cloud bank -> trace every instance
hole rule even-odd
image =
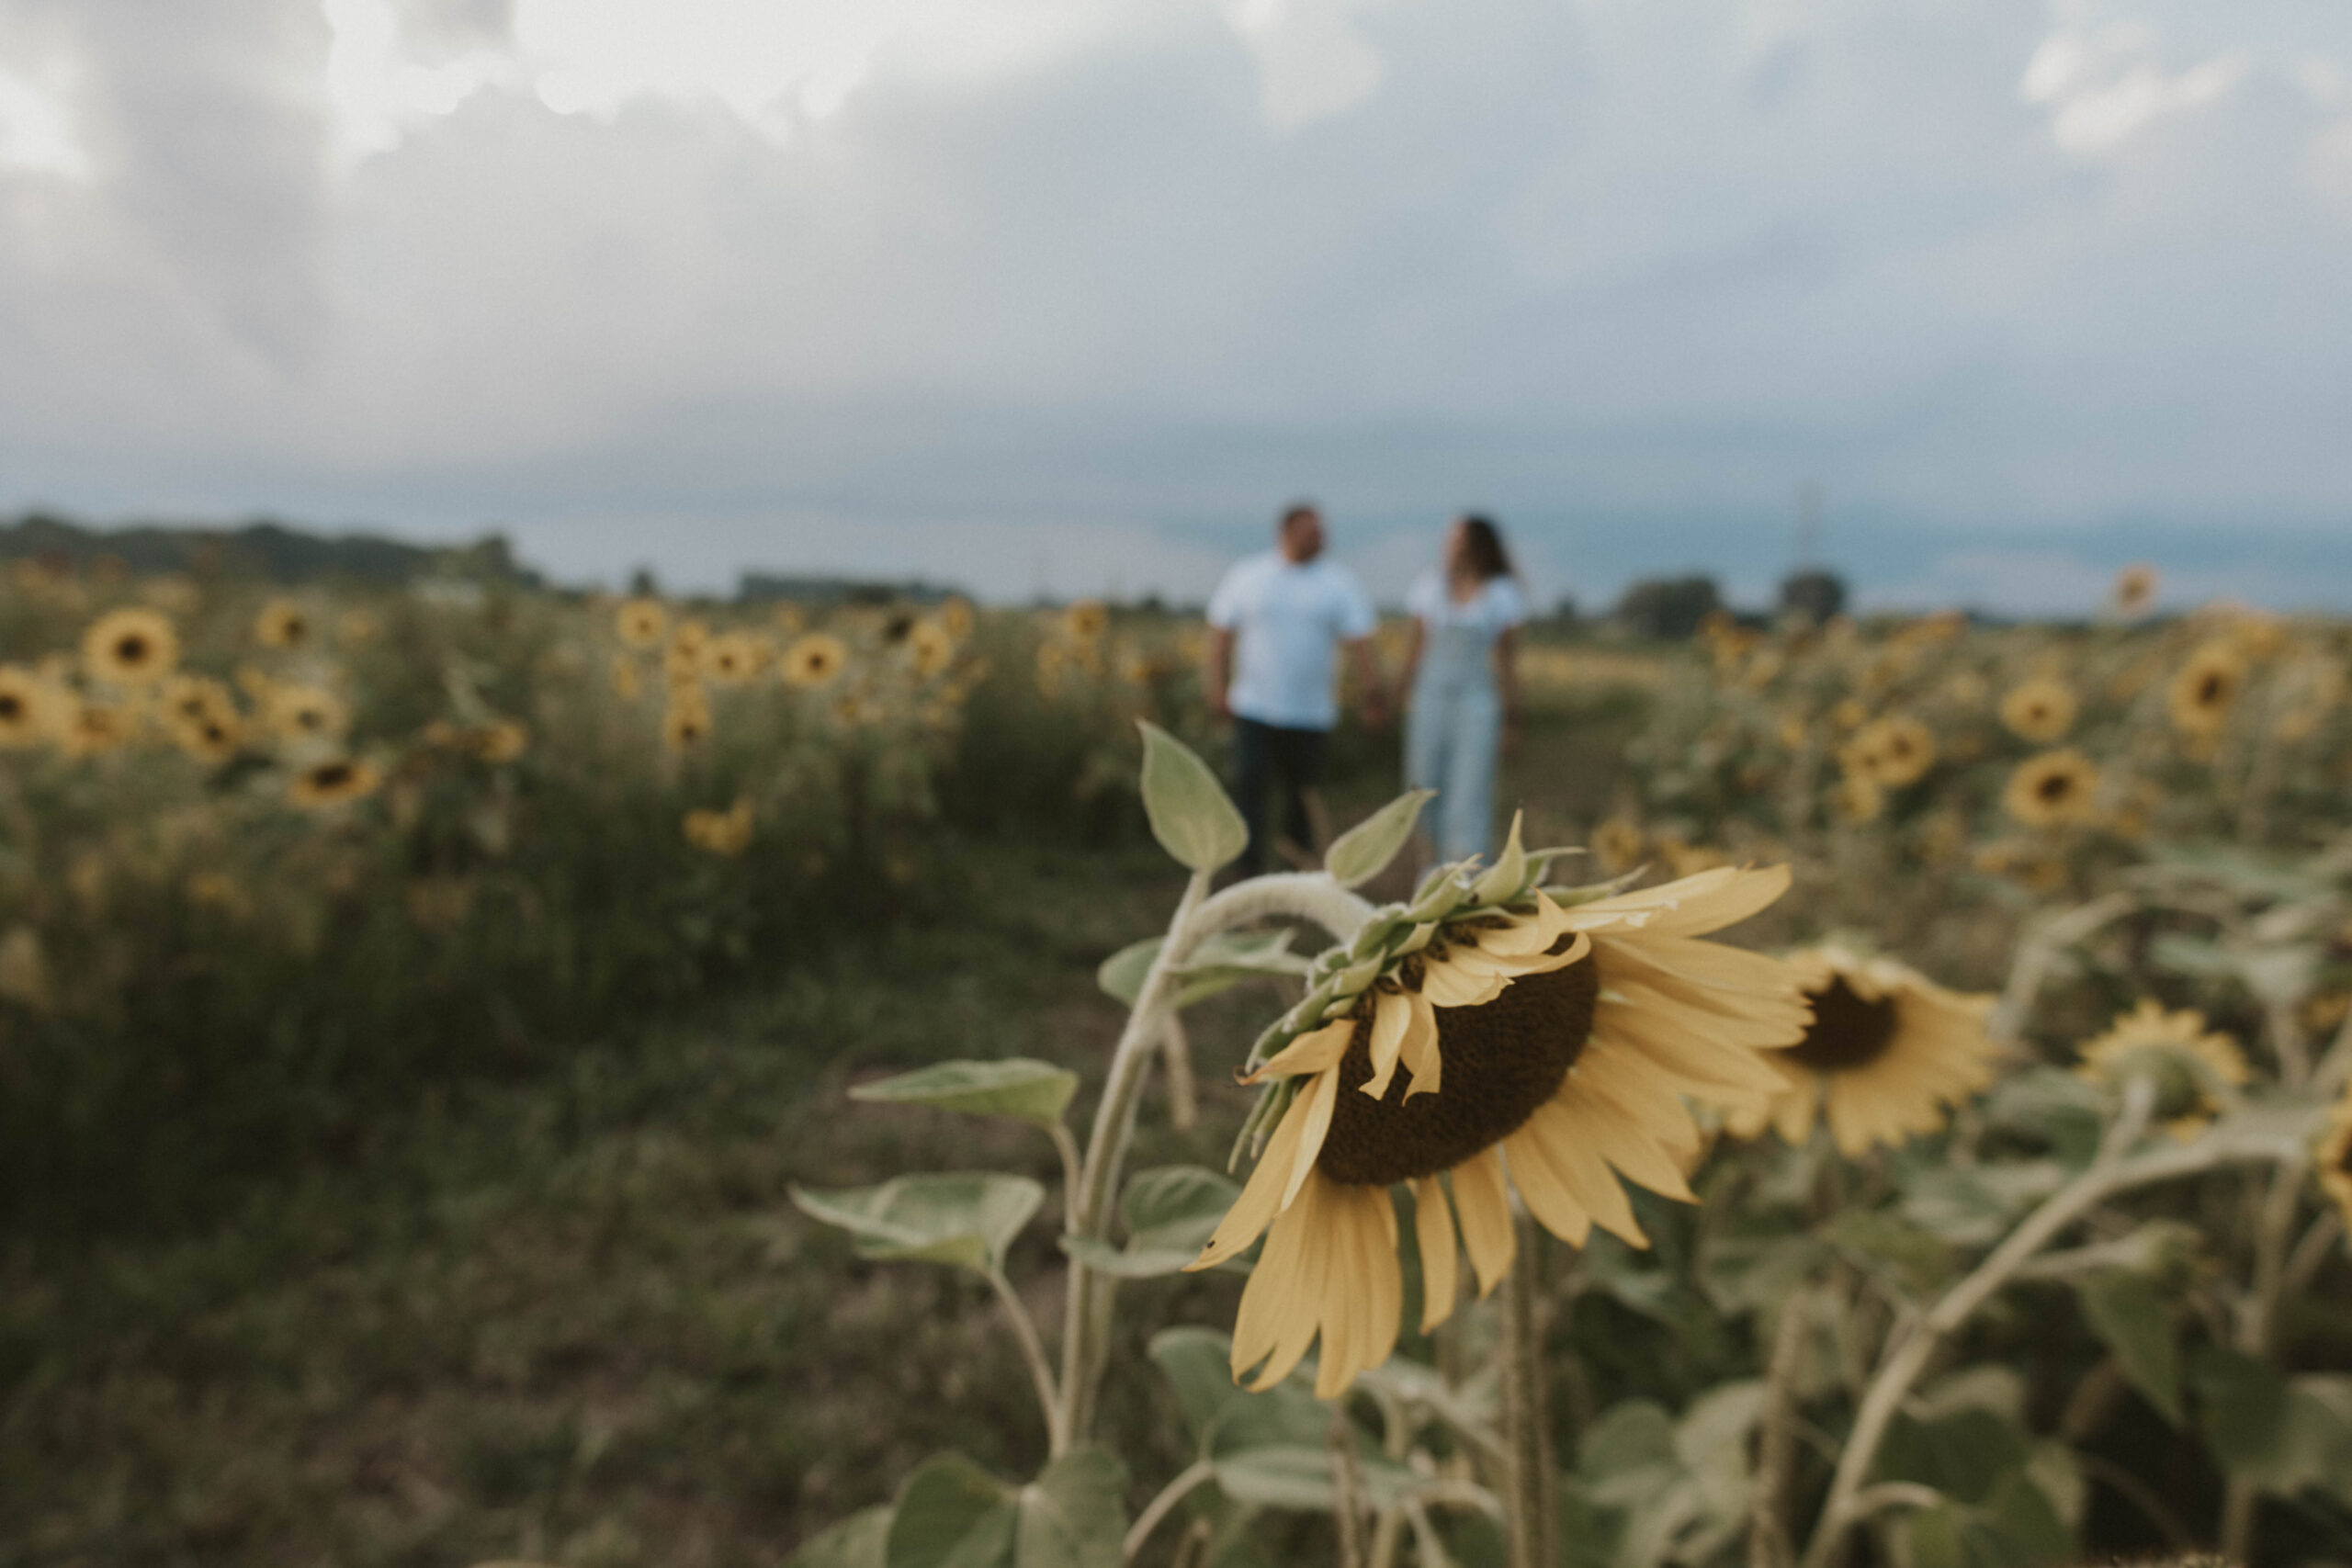
[[[2300,561],[2352,536],[2352,14],[2284,1],[2010,0],[1892,8],[1859,0],[180,0],[159,9],[0,1],[0,502],[153,514],[272,511],[435,535],[504,524],[558,572],[608,574],[649,559],[680,581],[724,581],[740,564],[918,569],[1003,593],[1192,588],[1294,491],[1323,495],[1364,550],[1406,562],[1453,507],[1497,508],[1559,584],[1589,596],[1639,570],[1714,563],[1761,586],[1785,561],[1792,487],[1827,485],[1829,539],[1876,592],[2031,596],[2051,554],[2093,574],[2152,547],[2270,595],[2314,592]],[[2224,530],[2234,558],[2198,564],[2207,533]]]

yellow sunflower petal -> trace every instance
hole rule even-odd
[[[1491,1147],[1452,1169],[1452,1194],[1460,1223],[1461,1235],[1477,1277],[1480,1297],[1487,1296],[1508,1274],[1515,1259],[1516,1239],[1499,1151]]]
[[[1301,1077],[1326,1070],[1339,1064],[1353,1036],[1354,1021],[1342,1019],[1299,1037],[1240,1081],[1251,1085],[1271,1077]]]
[[[1416,1235],[1422,1271],[1423,1311],[1419,1329],[1426,1335],[1452,1315],[1459,1291],[1457,1244],[1450,1206],[1442,1182],[1433,1176],[1410,1181],[1415,1208]]]

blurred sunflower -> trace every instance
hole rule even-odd
[[[162,694],[162,708],[170,718],[177,720],[194,719],[217,712],[235,713],[234,699],[227,686],[220,681],[205,676],[182,674],[174,676],[164,686]]]
[[[130,740],[135,727],[134,715],[127,708],[110,704],[91,702],[69,693],[61,693],[62,717],[58,724],[60,747],[71,757],[84,758],[110,751]]]
[[[284,739],[304,739],[339,737],[348,729],[349,712],[341,699],[323,688],[300,683],[270,686],[265,698],[269,725]]]
[[[1507,888],[1508,908],[1473,906],[1467,917],[1396,926],[1380,972],[1338,1018],[1295,1038],[1249,1080],[1294,1079],[1295,1089],[1243,1191],[1191,1269],[1210,1268],[1268,1238],[1241,1298],[1230,1359],[1237,1379],[1261,1363],[1253,1389],[1279,1383],[1322,1337],[1317,1394],[1333,1398],[1390,1353],[1401,1322],[1401,1287],[1392,1184],[1411,1186],[1423,1272],[1424,1331],[1451,1315],[1456,1292],[1456,1217],[1483,1294],[1508,1274],[1515,1256],[1509,1187],[1548,1230],[1579,1247],[1596,1224],[1634,1246],[1645,1246],[1620,1178],[1682,1201],[1702,1145],[1683,1095],[1723,1103],[1759,1105],[1778,1082],[1760,1052],[1798,1039],[1805,1018],[1788,967],[1773,959],[1696,939],[1756,913],[1787,889],[1788,872],[1722,869],[1658,888],[1563,906],[1543,892]],[[1516,857],[1515,831],[1498,873]]]
[[[18,665],[0,666],[0,749],[18,749],[36,745],[51,738],[58,705],[50,686],[33,671]]]
[[[809,689],[825,685],[838,676],[848,663],[849,649],[839,637],[820,631],[801,636],[786,651],[783,660],[784,679],[794,686]]]
[[[662,722],[662,738],[665,747],[674,754],[688,751],[708,738],[712,729],[712,718],[707,701],[697,688],[685,688],[674,692],[665,708]]]
[[[2155,567],[2143,563],[2133,563],[2119,570],[2111,590],[2111,604],[2118,614],[2127,618],[2138,617],[2153,606],[2160,587],[2160,578]]]
[[[764,669],[774,655],[765,639],[752,633],[739,630],[724,633],[713,637],[702,650],[700,670],[715,683],[723,686],[736,686],[749,682]]]
[[[310,617],[302,608],[290,600],[279,598],[267,602],[258,615],[254,626],[254,637],[265,647],[285,649],[300,649],[311,640],[313,629]]]
[[[2014,770],[2003,794],[2003,807],[2012,818],[2028,827],[2052,827],[2083,823],[2090,818],[2099,778],[2098,767],[2080,752],[2071,748],[2041,753],[2023,761]]]
[[[170,729],[175,744],[186,754],[199,761],[217,764],[236,755],[243,739],[243,726],[233,708],[220,709],[207,707],[192,713],[175,713],[171,717]]]
[[[1850,772],[1842,775],[1833,792],[1832,800],[1839,819],[1850,825],[1865,825],[1876,821],[1883,815],[1885,803],[1884,792],[1875,778],[1864,772]]]
[[[908,656],[915,673],[922,678],[930,679],[944,671],[953,660],[957,638],[940,622],[925,619],[917,622],[910,629],[907,639]]]
[[[1590,837],[1589,847],[1604,871],[1612,875],[1631,870],[1640,863],[1646,848],[1646,838],[1642,829],[1631,819],[1622,816],[1609,818],[1595,827]]]
[[[153,610],[128,607],[108,612],[87,627],[81,645],[84,665],[93,678],[119,685],[147,686],[162,679],[177,664],[178,638],[170,620]]]
[[[1108,626],[1110,618],[1107,607],[1101,601],[1084,600],[1070,604],[1064,613],[1062,619],[1063,629],[1071,637],[1080,641],[1091,641],[1102,636]]]
[[[616,653],[612,660],[609,675],[611,687],[615,694],[625,702],[634,700],[642,691],[642,680],[635,661],[625,654]]]
[[[2175,728],[2193,736],[2209,736],[2222,729],[2246,680],[2245,658],[2234,643],[2224,638],[2211,638],[2194,648],[2176,674],[2168,692],[2169,710]]]
[[[671,635],[663,653],[663,672],[666,680],[673,687],[696,683],[703,676],[703,656],[711,637],[707,628],[700,620],[690,619],[680,623]]]
[[[2348,1231],[2352,1231],[2352,1083],[2348,1083],[2335,1107],[2316,1151],[2317,1176],[2324,1191],[2335,1201]]]
[[[2077,1075],[2087,1081],[2119,1088],[2131,1077],[2147,1076],[2157,1085],[2156,1112],[2176,1138],[2188,1142],[2211,1122],[2227,1091],[2246,1084],[2251,1074],[2242,1051],[2229,1036],[2209,1030],[2204,1015],[2191,1009],[2169,1013],[2153,999],[2143,998],[2131,1013],[2119,1015],[2106,1032],[2081,1046]]]
[[[317,762],[298,772],[288,783],[288,798],[294,805],[309,808],[320,808],[361,800],[374,794],[382,781],[378,769],[364,761],[348,758],[335,758]]]
[[[752,838],[753,819],[752,805],[748,797],[739,795],[728,811],[696,809],[686,812],[682,827],[686,840],[696,848],[727,858],[740,857],[747,849]]]
[[[1937,753],[1933,734],[1923,722],[1909,715],[1888,715],[1872,721],[1859,732],[1850,745],[1855,771],[1867,773],[1876,783],[1887,788],[1903,788],[1920,780],[1933,764]]]
[[[1848,1158],[1859,1157],[1874,1144],[1895,1147],[1912,1136],[1931,1134],[1942,1126],[1947,1108],[1991,1083],[1997,1053],[1983,1027],[1994,998],[1955,993],[1893,959],[1861,957],[1837,947],[1821,947],[1790,956],[1813,1015],[1802,1042],[1766,1059],[1785,1085],[1764,1107],[1734,1112],[1726,1122],[1735,1135],[1752,1139],[1770,1126],[1792,1146],[1809,1138],[1818,1111],[1826,1122],[1837,1147]]]
[[[1999,713],[2004,726],[2019,738],[2041,745],[2062,739],[2075,724],[2078,707],[2076,697],[2069,685],[2053,677],[2043,675],[2028,678],[2004,695]]]
[[[668,613],[660,601],[649,598],[636,598],[624,603],[616,611],[615,624],[616,634],[622,644],[630,649],[648,649],[662,643],[668,628]]]
[[[959,643],[971,635],[976,620],[974,608],[970,601],[960,596],[952,596],[941,604],[938,614],[940,623],[956,642]]]
[[[508,763],[519,759],[529,747],[529,728],[520,721],[511,718],[499,718],[469,730],[466,739],[469,749],[481,760],[494,765]]]

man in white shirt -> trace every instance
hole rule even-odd
[[[1368,640],[1377,623],[1374,610],[1351,572],[1323,556],[1325,530],[1317,509],[1303,503],[1289,507],[1279,523],[1277,548],[1242,560],[1228,570],[1210,600],[1206,616],[1213,629],[1204,683],[1214,714],[1233,719],[1236,730],[1235,794],[1250,830],[1250,843],[1238,865],[1245,877],[1264,869],[1270,786],[1281,793],[1281,831],[1305,851],[1317,848],[1306,795],[1318,784],[1326,740],[1339,716],[1335,687],[1338,650],[1344,646],[1353,660],[1366,724],[1383,722],[1382,688]]]

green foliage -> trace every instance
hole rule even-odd
[[[850,1098],[867,1102],[911,1104],[970,1114],[1004,1117],[1048,1130],[1057,1125],[1080,1082],[1076,1074],[1047,1063],[1023,1058],[990,1061],[950,1061],[889,1078],[852,1087]]]
[[[1176,862],[1199,874],[1213,871],[1238,857],[1249,841],[1246,824],[1212,770],[1193,751],[1164,729],[1147,721],[1141,723],[1145,750],[1140,790],[1153,834]]]
[[[986,1273],[1001,1273],[1009,1246],[1043,1202],[1044,1187],[1026,1178],[992,1173],[925,1173],[902,1176],[868,1188],[827,1191],[791,1187],[793,1203],[812,1217],[852,1233],[860,1256],[870,1259],[942,1262]]]
[[[1423,807],[1437,793],[1431,789],[1408,791],[1333,840],[1325,855],[1325,870],[1343,886],[1355,887],[1384,872],[1410,839]]]
[[[2115,1356],[2129,1381],[2176,1426],[2183,1420],[2177,1340],[2167,1304],[2145,1277],[2121,1270],[2107,1270],[2083,1280],[2077,1290],[2086,1320]]]
[[[1119,1461],[1100,1450],[1079,1450],[1051,1464],[1031,1484],[1008,1486],[960,1455],[940,1455],[908,1478],[890,1522],[882,1560],[885,1568],[1117,1568],[1125,1523],[1122,1500],[1127,1474]]]
[[[1065,1235],[1058,1239],[1064,1250],[1096,1270],[1115,1278],[1139,1280],[1163,1277],[1180,1272],[1193,1260],[1240,1191],[1239,1185],[1219,1173],[1199,1167],[1165,1167],[1134,1172],[1127,1180],[1120,1201],[1128,1235],[1124,1247],[1114,1247],[1096,1237]],[[1246,1265],[1236,1258],[1220,1267],[1234,1271],[1246,1271]]]

